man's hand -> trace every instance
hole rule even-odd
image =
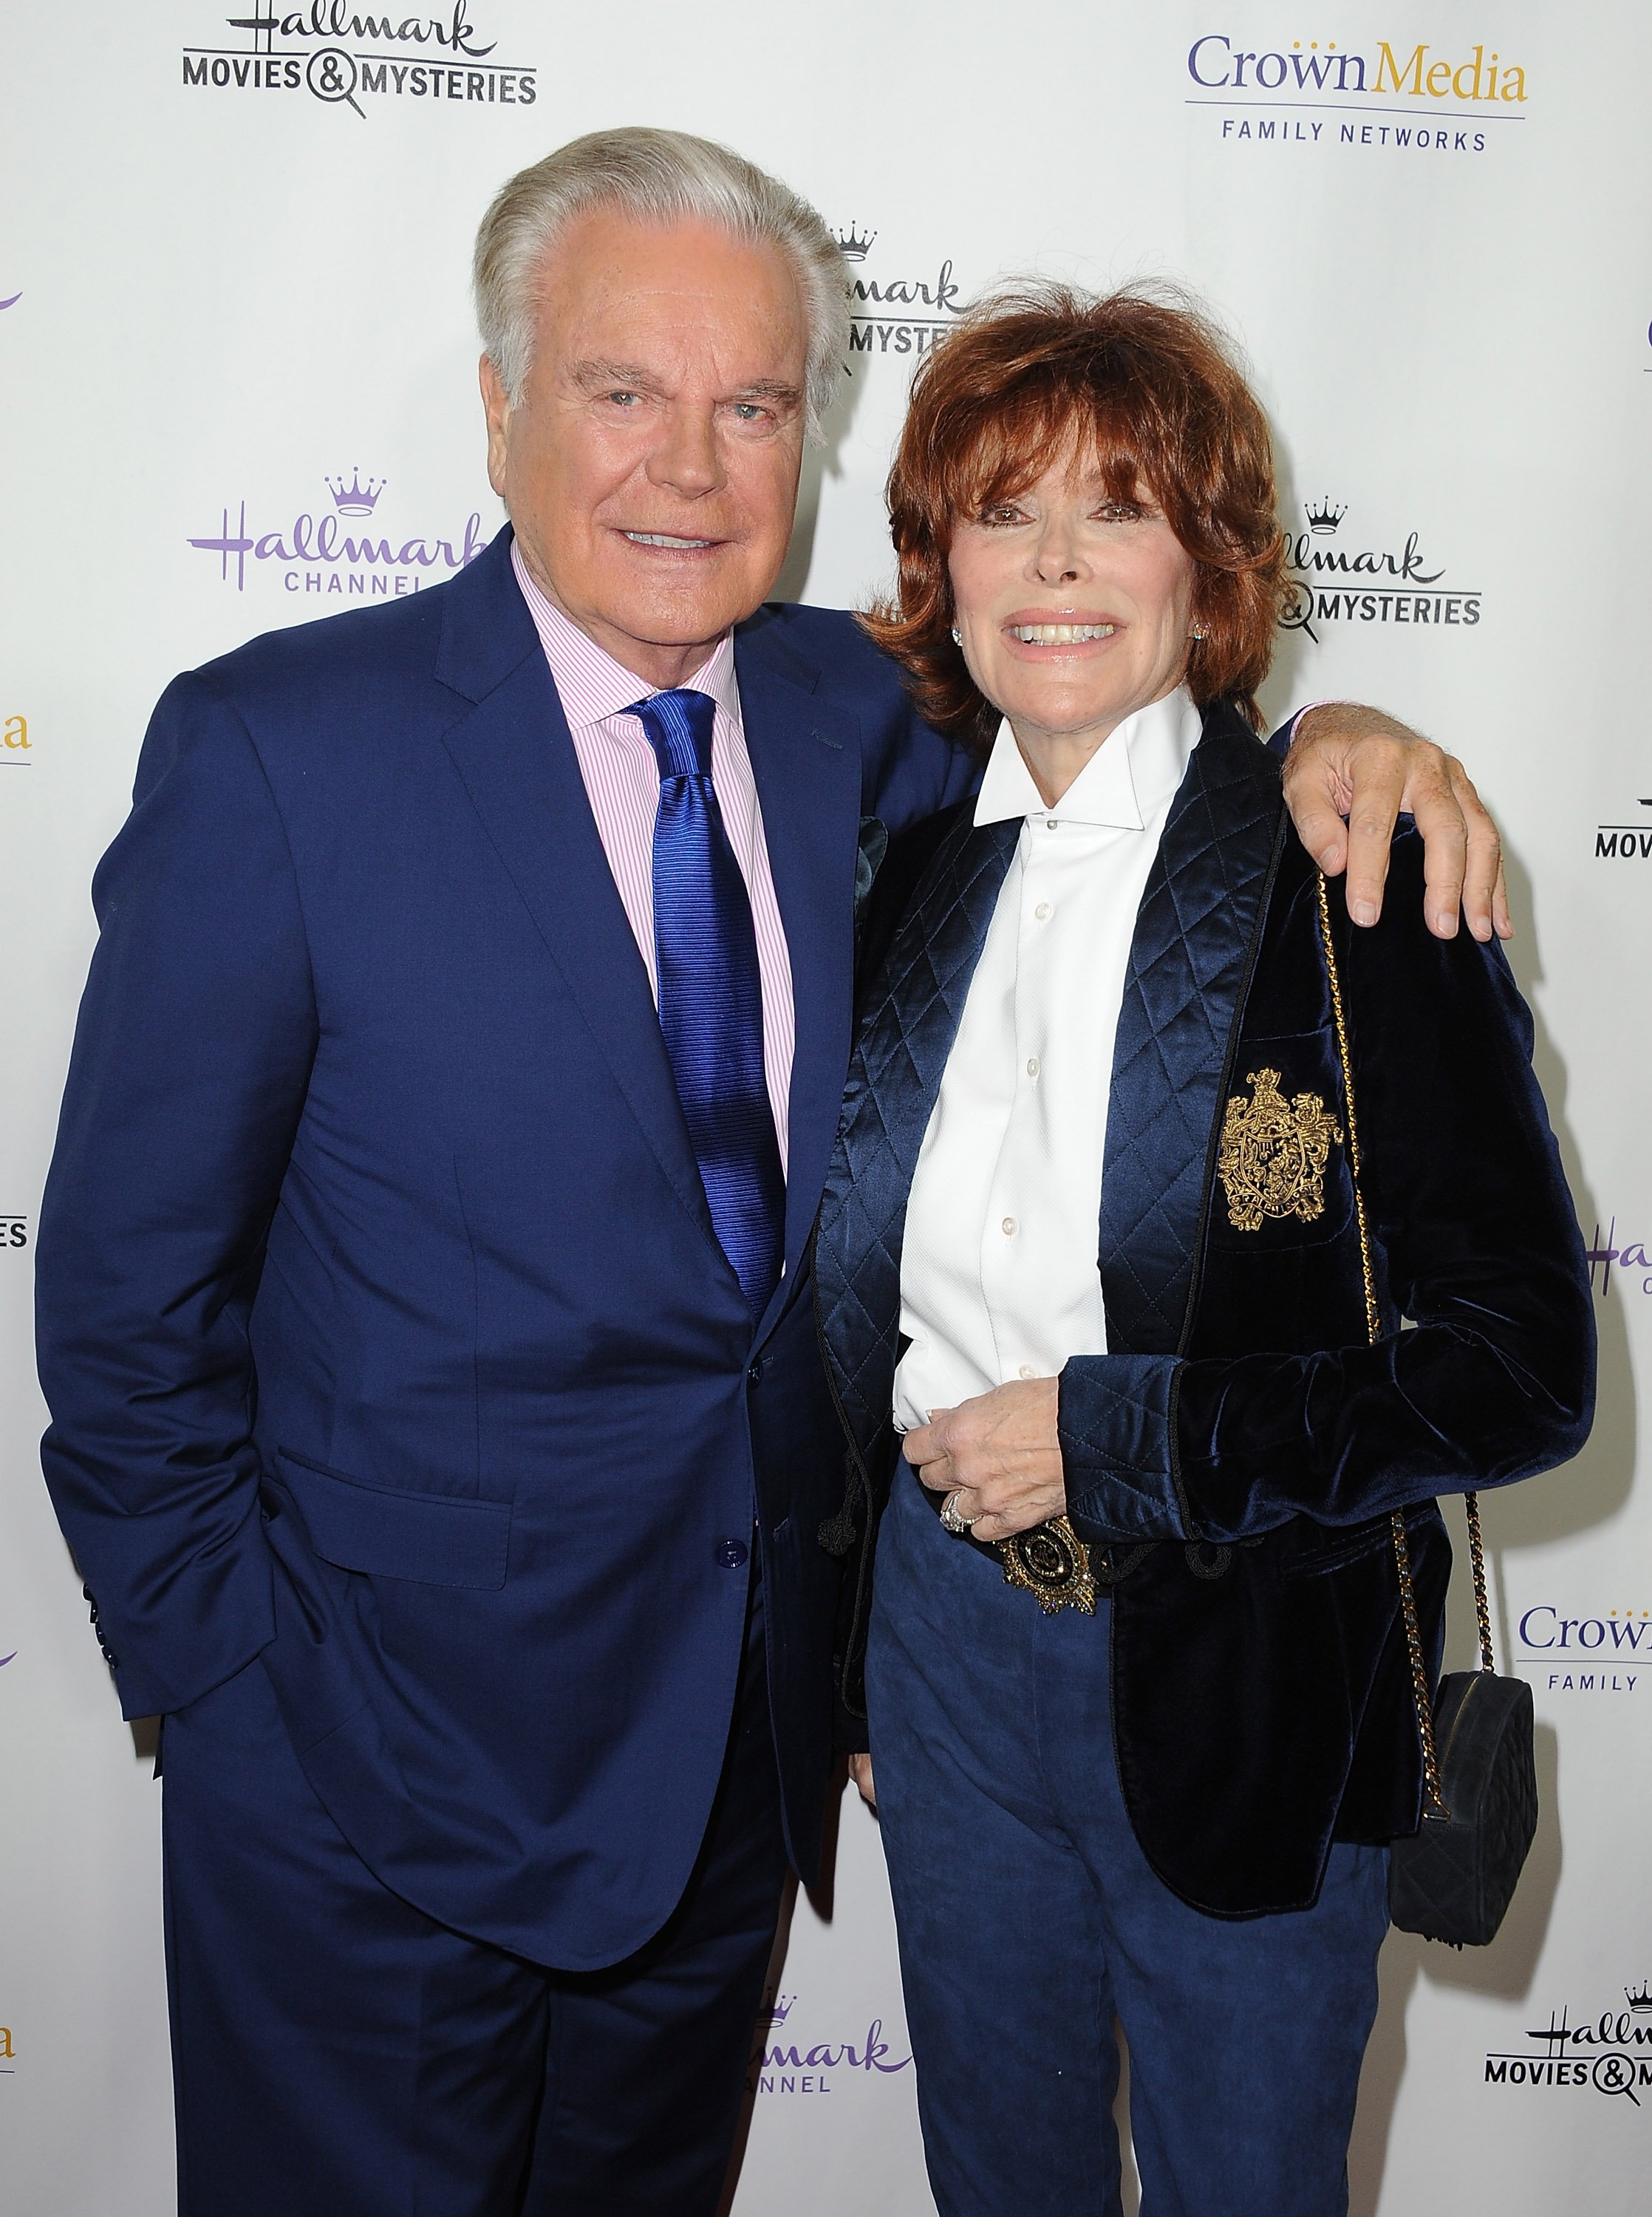
[[[1065,1512],[1066,1495],[1057,1427],[1058,1381],[1050,1378],[1011,1382],[950,1410],[933,1411],[930,1423],[907,1434],[903,1451],[927,1488],[941,1493],[959,1492],[956,1513],[972,1522],[976,1536],[987,1541],[1002,1540]]]
[[[1298,720],[1284,771],[1284,793],[1299,837],[1328,876],[1347,871],[1347,911],[1357,925],[1375,924],[1380,913],[1395,818],[1402,811],[1413,814],[1425,843],[1425,900],[1427,927],[1442,939],[1455,936],[1460,907],[1476,940],[1512,937],[1499,834],[1460,763],[1382,712],[1354,704],[1324,702],[1307,711]]]
[[[875,1812],[877,1805],[871,1756],[865,1752],[850,1754],[848,1759],[848,1774],[866,1805]]]

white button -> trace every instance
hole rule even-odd
[[[1040,1067],[1039,1059],[1036,1055],[1029,1058],[1026,1063],[1026,1073],[1030,1078],[1037,1078],[1039,1074]]]
[[[1039,903],[1034,911],[1036,920],[1045,921],[1051,913],[1051,904],[1046,901]]]
[[[1037,1374],[1034,1366],[1024,1363],[1020,1368],[1019,1375],[1022,1380],[1033,1380]]]
[[[1006,1215],[1002,1221],[1002,1231],[1006,1237],[1013,1237],[1017,1229],[1016,1220],[1012,1216]]]
[[[1053,831],[1058,828],[1058,820],[1051,817],[1045,818],[1047,828]]]

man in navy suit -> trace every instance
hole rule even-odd
[[[84,1000],[39,1241],[41,1371],[53,1415],[44,1462],[126,1714],[163,1716],[167,1926],[183,2208],[193,2217],[502,2217],[502,2213],[709,2213],[717,2204],[786,1864],[814,1874],[829,1758],[836,1568],[815,1536],[841,1495],[841,1442],[820,1368],[804,1263],[850,1049],[854,904],[886,835],[970,790],[976,768],[914,717],[895,672],[843,614],[763,604],[786,552],[804,440],[844,352],[841,265],[817,217],[776,182],[703,140],[626,131],[575,143],[503,188],[478,242],[490,472],[513,526],[453,583],[404,602],[265,637],[171,685],[145,742],[132,815],[97,874],[101,939]],[[1295,756],[1299,818],[1335,865],[1349,776],[1371,804],[1355,874],[1374,903],[1389,821],[1402,796],[1434,837],[1433,901],[1456,917],[1465,832],[1442,756],[1372,718],[1321,712],[1316,756]],[[1470,921],[1489,930],[1495,853],[1479,819]]]

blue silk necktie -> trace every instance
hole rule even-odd
[[[724,826],[711,775],[715,701],[703,692],[675,689],[632,706],[656,756],[661,782],[652,850],[652,880],[660,1025],[714,1228],[755,1317],[761,1315],[781,1274],[785,1189],[764,1069],[761,985],[749,899]]]

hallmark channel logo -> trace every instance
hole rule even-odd
[[[862,354],[922,356],[939,345],[962,312],[961,287],[954,277],[952,258],[943,259],[932,275],[863,275],[878,234],[853,224],[835,232],[848,269],[846,287],[851,314],[849,373],[853,374],[855,357]]]
[[[1548,1691],[1600,1695],[1632,1695],[1644,1672],[1652,1668],[1652,1612],[1629,1608],[1574,1615],[1550,1603],[1539,1603],[1526,1609],[1516,1624],[1516,1664],[1544,1673]]]
[[[1591,2088],[1606,2097],[1625,2097],[1635,2108],[1642,2108],[1642,2095],[1652,2087],[1652,1982],[1643,1977],[1637,1985],[1623,1987],[1625,2008],[1609,2007],[1594,2018],[1573,2025],[1567,2008],[1550,2012],[1547,2027],[1526,2029],[1527,2050],[1488,2053],[1484,2084],[1521,2087]]]
[[[22,290],[7,298],[0,300],[0,312],[3,312],[15,306],[22,297]]]
[[[1585,1253],[1591,1287],[1603,1301],[1615,1285],[1621,1294],[1636,1293],[1652,1297],[1652,1260],[1649,1260],[1647,1241],[1641,1239],[1625,1239],[1619,1243],[1614,1215],[1603,1232],[1597,1220],[1593,1242]]]
[[[1634,822],[1605,823],[1597,824],[1594,850],[1595,859],[1612,859],[1645,861],[1652,858],[1652,812]],[[1641,810],[1652,812],[1652,797],[1637,797],[1637,805]]]
[[[1362,545],[1340,535],[1347,505],[1323,495],[1318,502],[1303,503],[1308,528],[1286,535],[1287,596],[1279,619],[1283,628],[1303,631],[1318,644],[1316,624],[1347,621],[1464,627],[1479,623],[1483,596],[1480,590],[1440,584],[1446,570],[1427,566],[1417,530],[1409,531],[1400,547]]]
[[[299,512],[288,526],[261,531],[249,526],[247,503],[242,500],[234,516],[225,505],[219,533],[189,537],[189,546],[219,557],[221,580],[246,590],[249,565],[268,564],[287,593],[368,599],[404,596],[433,581],[430,574],[458,571],[477,558],[486,544],[480,512],[472,511],[461,533],[397,536],[384,530],[377,510],[388,480],[370,476],[364,480],[354,465],[348,484],[342,475],[323,477],[330,505]]]
[[[458,0],[447,15],[404,15],[352,9],[339,0],[313,0],[308,8],[284,10],[258,5],[251,14],[225,18],[229,32],[245,34],[237,45],[188,46],[182,50],[183,84],[222,91],[305,92],[326,104],[347,107],[365,120],[364,101],[391,96],[457,103],[532,106],[537,99],[536,65],[506,65],[497,60],[497,40],[485,39],[470,18],[468,0]]]
[[[0,1212],[0,1252],[24,1250],[28,1246],[28,1218],[25,1215]]]
[[[0,2024],[0,2075],[15,2075],[15,2054],[13,2032],[9,2026]]]
[[[805,2047],[793,2019],[798,1996],[772,1990],[760,2012],[748,2076],[748,2090],[761,2094],[789,2096],[829,2095],[834,2090],[834,2075],[856,2072],[867,2075],[897,2076],[911,2067],[911,2054],[891,2060],[891,2045],[883,2038],[883,2020],[872,2018],[863,2041],[814,2041]]]
[[[1332,40],[1293,40],[1289,50],[1249,46],[1228,33],[1212,32],[1196,38],[1187,55],[1187,74],[1196,90],[1185,96],[1185,105],[1222,108],[1220,138],[1236,144],[1325,146],[1359,145],[1425,153],[1482,153],[1488,145],[1485,123],[1521,120],[1528,96],[1526,69],[1482,42],[1443,50],[1428,43],[1380,40],[1361,51]],[[1353,120],[1366,107],[1374,120]]]
[[[11,713],[0,718],[0,766],[28,766],[32,757],[32,746],[27,717],[22,713]]]

